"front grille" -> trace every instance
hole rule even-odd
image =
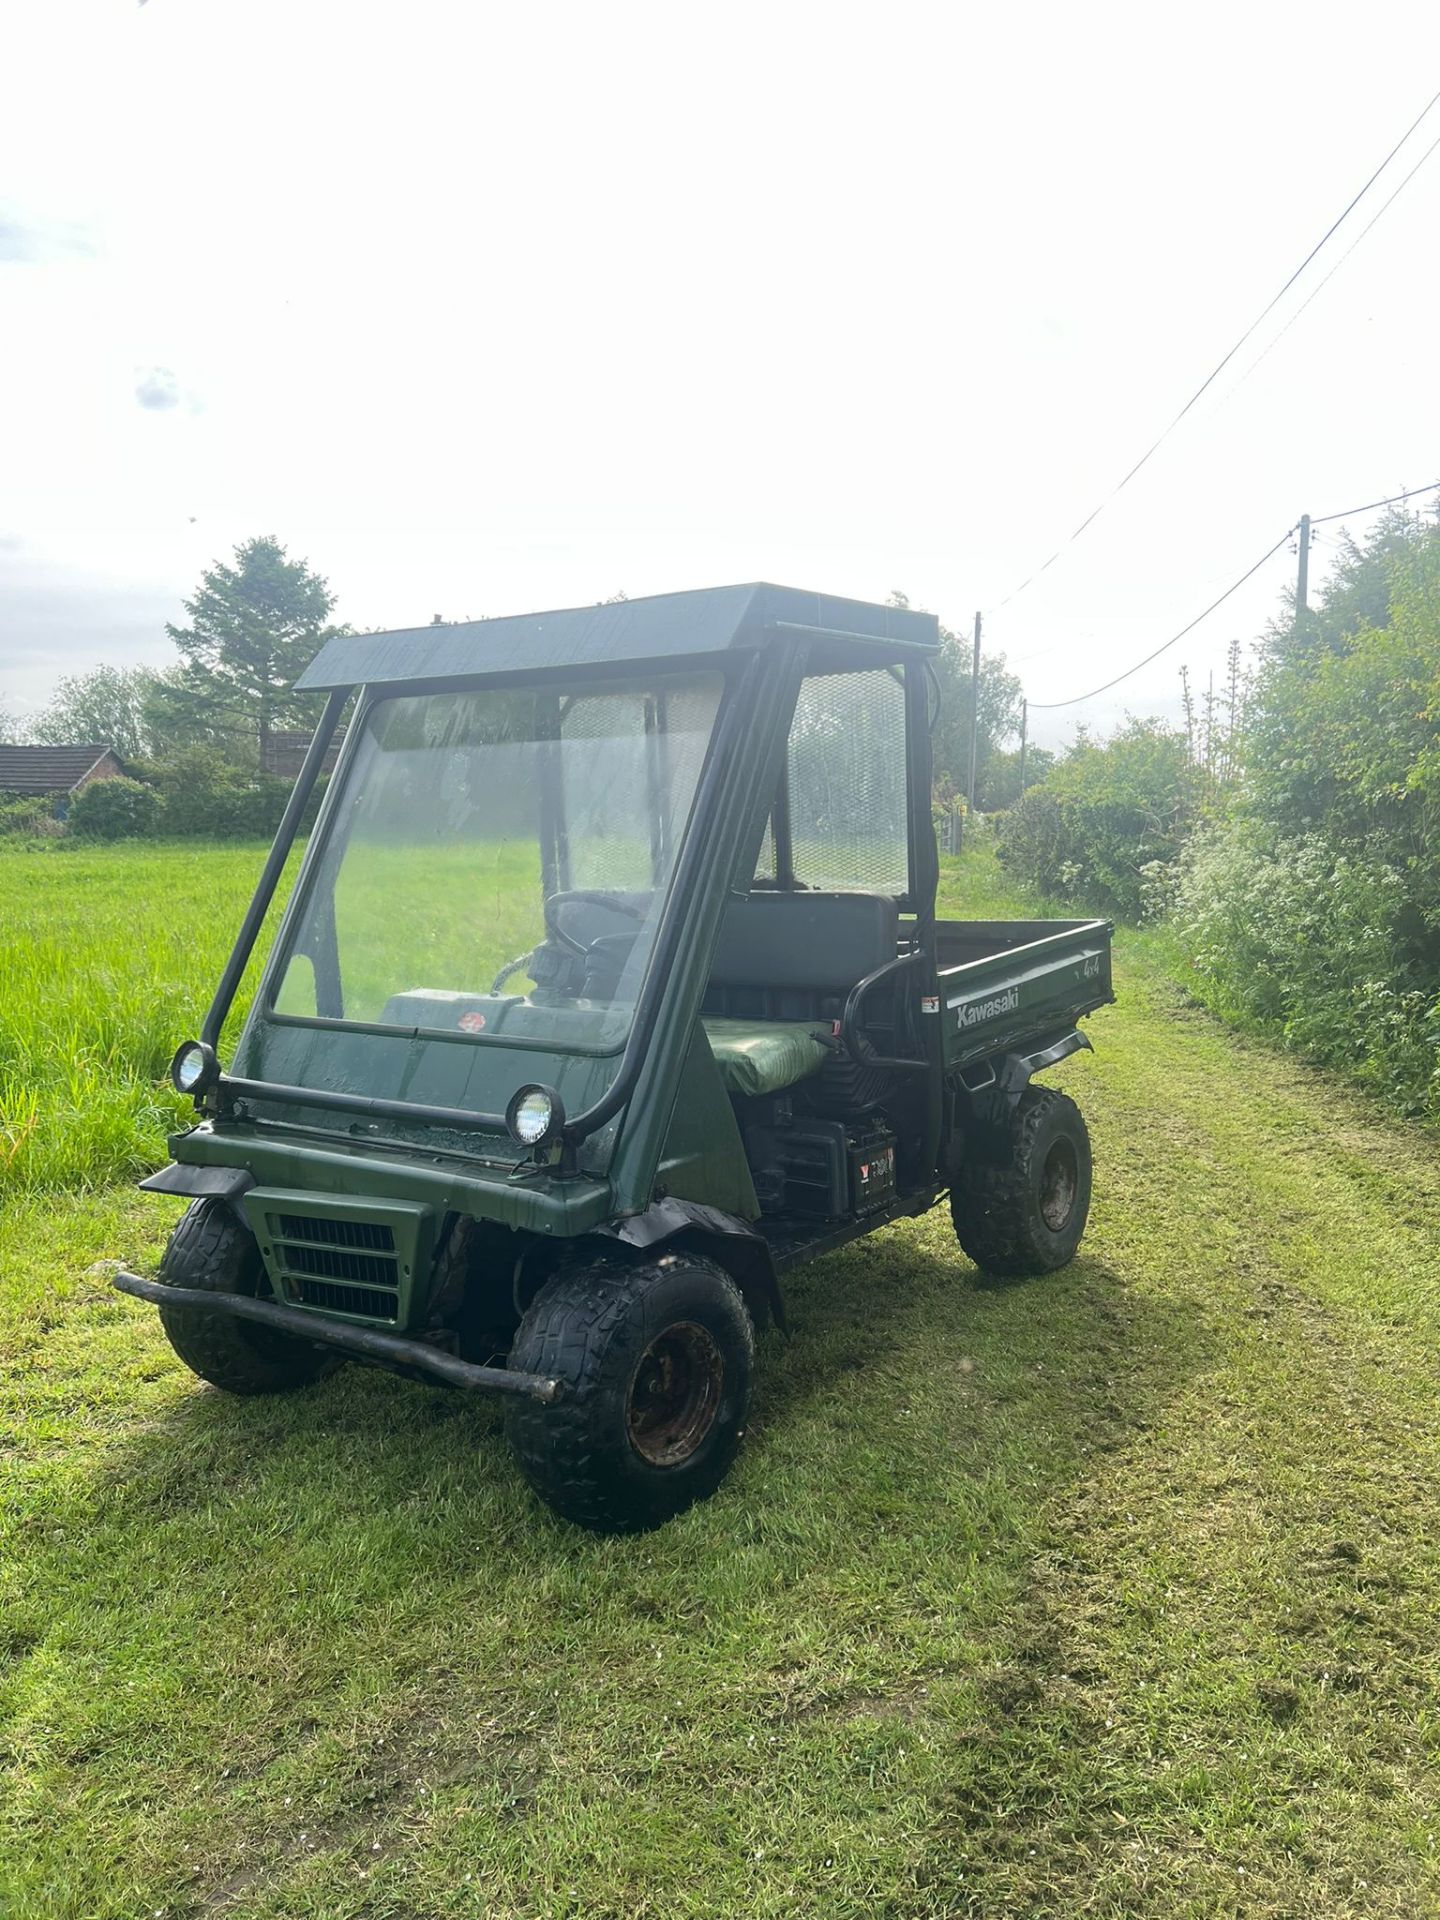
[[[398,1284],[397,1264],[393,1257],[385,1258],[353,1252],[342,1248],[290,1244],[280,1241],[277,1248],[280,1260],[290,1273],[393,1288]]]
[[[433,1210],[420,1204],[361,1197],[353,1198],[256,1187],[245,1196],[243,1208],[256,1237],[276,1299],[309,1310],[402,1328],[424,1304],[433,1242]]]
[[[321,1218],[282,1213],[274,1218],[274,1229],[280,1238],[293,1242],[309,1242],[334,1247],[344,1247],[383,1252],[394,1250],[394,1234],[392,1228],[385,1224],[341,1218]]]
[[[386,1224],[347,1217],[286,1212],[268,1215],[270,1239],[268,1261],[282,1296],[297,1305],[396,1324],[400,1318],[401,1275],[393,1228]]]
[[[295,1294],[298,1304],[371,1319],[395,1319],[397,1302],[395,1294],[368,1288],[337,1285],[321,1281],[302,1279],[295,1283]]]

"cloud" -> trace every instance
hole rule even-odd
[[[99,249],[93,231],[80,223],[48,220],[28,216],[13,206],[0,206],[0,263],[45,264],[72,259],[93,257]]]
[[[166,411],[180,405],[181,395],[177,377],[167,368],[155,366],[143,371],[138,378],[134,391],[138,404],[146,410]]]
[[[163,623],[179,617],[179,594],[153,582],[140,584],[65,564],[28,560],[19,555],[0,568],[0,690],[13,713],[37,710],[46,704],[61,673],[84,671],[103,662],[127,666],[145,663],[164,667],[174,657]]]

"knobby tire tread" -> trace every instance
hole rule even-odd
[[[1033,1229],[1034,1158],[1037,1140],[1052,1119],[1074,1115],[1073,1123],[1088,1152],[1088,1131],[1075,1101],[1053,1089],[1029,1087],[1021,1097],[1015,1116],[1012,1157],[1004,1163],[971,1162],[950,1194],[954,1230],[963,1250],[985,1274],[1004,1278],[1030,1276],[1056,1268]],[[1086,1214],[1089,1202],[1087,1177]]]
[[[224,1314],[161,1306],[159,1318],[176,1355],[197,1375],[224,1391],[246,1396],[286,1391],[311,1384],[339,1364],[338,1357],[298,1339]],[[258,1247],[225,1202],[205,1198],[192,1204],[175,1228],[157,1274],[160,1282],[205,1291],[256,1294],[261,1268]]]
[[[623,1433],[624,1410],[603,1378],[608,1347],[648,1293],[677,1269],[659,1262],[608,1266],[591,1265],[559,1273],[545,1285],[523,1319],[510,1356],[510,1365],[563,1381],[563,1396],[552,1406],[516,1399],[508,1409],[509,1440],[525,1478],[547,1503],[574,1523],[599,1532],[637,1531],[655,1525],[713,1491],[728,1470],[743,1434],[743,1407],[734,1433],[723,1435],[698,1472],[686,1475],[670,1500],[659,1485],[649,1501],[623,1486],[618,1457],[629,1444]],[[687,1253],[682,1270],[707,1276],[731,1307],[743,1334],[747,1369],[753,1361],[753,1327],[738,1286],[716,1263]]]

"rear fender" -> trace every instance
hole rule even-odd
[[[1080,1050],[1094,1050],[1088,1036],[1072,1028],[1032,1051],[1006,1053],[963,1069],[958,1077],[964,1105],[968,1107],[967,1148],[983,1157],[1008,1157],[1011,1123],[1020,1099],[1034,1076]]]

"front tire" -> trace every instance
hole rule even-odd
[[[1064,1267],[1073,1259],[1086,1226],[1092,1190],[1092,1156],[1087,1126],[1076,1104],[1065,1094],[1031,1086],[1022,1094],[1012,1121],[1009,1158],[999,1164],[977,1161],[967,1165],[951,1194],[952,1221],[960,1246],[984,1273],[1001,1277],[1037,1275]]]
[[[636,1266],[596,1264],[561,1271],[543,1286],[521,1323],[510,1356],[510,1366],[561,1380],[563,1396],[552,1405],[515,1400],[508,1409],[508,1435],[524,1476],[537,1493],[560,1515],[594,1532],[626,1532],[652,1529],[714,1491],[730,1468],[743,1435],[753,1366],[753,1327],[739,1291],[723,1269],[700,1257],[681,1253]]]
[[[197,1375],[222,1390],[242,1396],[292,1391],[315,1382],[340,1364],[337,1356],[298,1338],[227,1314],[189,1307],[160,1307],[160,1321],[176,1355]],[[256,1241],[226,1203],[212,1199],[198,1199],[186,1210],[172,1235],[157,1276],[163,1284],[205,1291],[263,1297],[270,1291]]]

